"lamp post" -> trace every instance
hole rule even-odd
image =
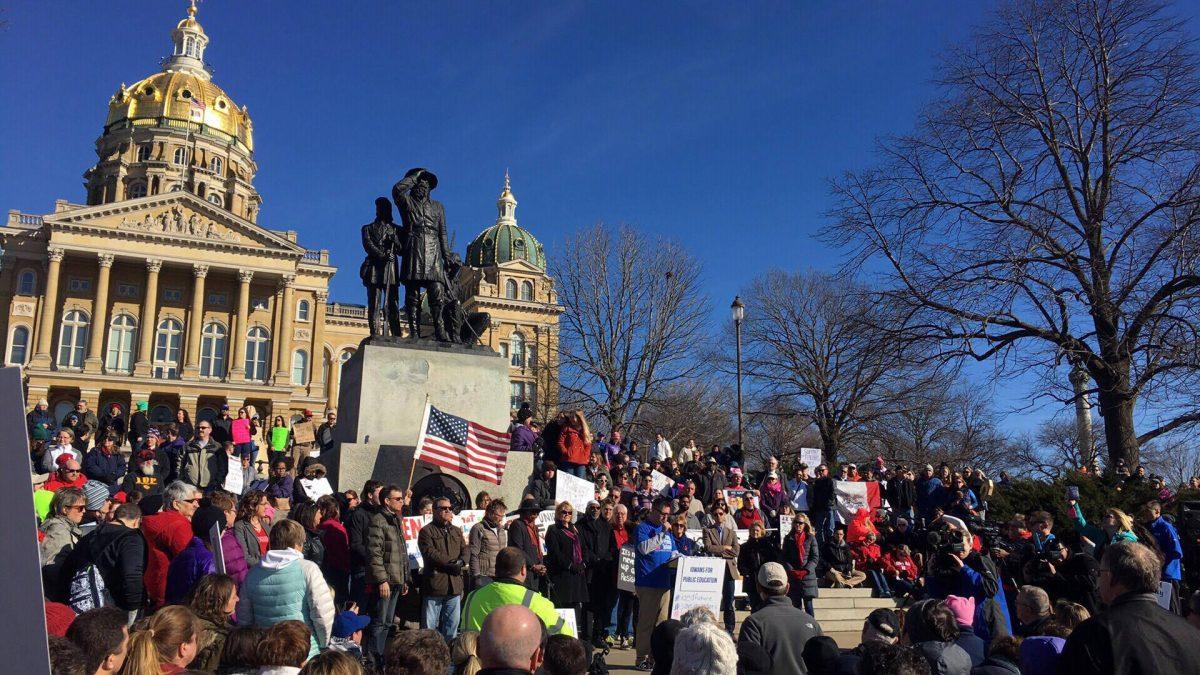
[[[739,296],[735,296],[731,308],[731,315],[735,325],[737,373],[736,383],[737,397],[737,440],[739,451],[745,452],[743,444],[742,385],[741,337],[741,327],[744,316],[744,306]]]

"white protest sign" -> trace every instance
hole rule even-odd
[[[556,475],[555,488],[555,500],[556,504],[566,501],[572,505],[576,513],[576,520],[586,512],[588,503],[595,500],[595,486],[592,482],[579,478],[564,471],[557,471]]]
[[[737,529],[736,532],[736,536],[739,544],[744,544],[748,541],[750,537],[750,533],[748,529]]]
[[[780,525],[778,529],[780,544],[782,545],[784,540],[791,531],[793,526],[794,516],[789,514],[780,514]]]
[[[564,623],[564,629],[559,633],[573,636],[579,636],[575,611],[574,609],[567,608],[565,609],[556,609],[557,613]]]
[[[305,478],[300,479],[301,484],[307,497],[312,500],[316,500],[323,496],[332,495],[334,491],[327,477],[323,477],[313,479]]]
[[[684,613],[695,607],[702,606],[710,608],[716,616],[722,615],[720,609],[724,579],[727,571],[725,562],[722,558],[708,557],[679,557],[676,573],[670,618],[679,620]]]
[[[210,547],[214,555],[215,568],[217,573],[222,574],[226,574],[226,566],[224,556],[223,548],[221,544],[221,529],[219,523],[214,522],[209,534],[210,540]]]
[[[847,522],[851,521],[860,509],[870,509],[868,498],[868,487],[866,482],[834,481],[837,511]]]
[[[633,545],[626,545],[620,548],[617,586],[619,590],[627,591],[631,593],[635,591],[636,576],[636,553]]]
[[[223,488],[227,491],[235,495],[241,495],[244,489],[244,476],[240,456],[236,455],[231,456],[227,455],[228,463],[228,469],[226,477],[223,484]]]
[[[653,491],[657,493],[665,493],[666,490],[673,485],[672,479],[657,470],[651,471],[652,487]]]
[[[535,521],[535,525],[539,535],[540,545],[543,555],[546,551],[545,540],[545,536],[549,526],[555,523],[555,512],[551,510],[540,511]]]
[[[402,527],[411,569],[415,571],[423,568],[423,559],[418,546],[418,538],[420,530],[433,519],[431,515],[408,517],[402,519]]]
[[[452,517],[452,524],[461,528],[464,536],[464,540],[468,539],[470,531],[475,524],[483,520],[485,510],[465,510]]]
[[[1171,603],[1173,595],[1173,587],[1169,581],[1161,581],[1159,590],[1156,595],[1157,604],[1165,610],[1171,611]]]
[[[821,464],[822,450],[818,448],[808,448],[802,447],[800,450],[800,462],[807,465],[811,471],[815,471],[816,467]]]

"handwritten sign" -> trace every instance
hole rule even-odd
[[[720,607],[724,580],[727,570],[726,563],[723,559],[711,557],[680,557],[676,571],[670,618],[679,620],[684,613],[696,607],[702,606],[710,608],[717,617],[721,615]]]
[[[791,531],[793,526],[794,516],[789,514],[780,514],[779,538],[781,546],[787,536]]]
[[[303,444],[315,443],[315,431],[311,421],[299,422],[293,425],[292,431],[294,443]]]
[[[575,610],[570,608],[555,610],[564,623],[564,626],[560,633],[571,637],[578,635],[578,628],[576,618]]]
[[[407,517],[402,519],[402,528],[411,569],[415,571],[423,568],[423,559],[418,546],[418,538],[420,530],[432,520],[432,516],[426,515],[424,516]]]
[[[672,479],[664,474],[656,470],[651,471],[652,488],[655,493],[661,493],[665,494],[666,490],[670,488],[673,484]]]
[[[223,484],[223,488],[234,495],[241,495],[244,490],[244,474],[242,469],[240,456],[236,455],[226,455],[228,463],[227,474]]]
[[[570,502],[576,513],[576,520],[585,513],[589,502],[595,500],[595,483],[579,478],[564,471],[557,471],[555,485],[555,503]]]
[[[800,450],[800,462],[807,465],[810,470],[815,470],[816,467],[821,464],[822,450],[818,448],[806,448],[802,447]]]
[[[617,586],[619,590],[627,591],[631,593],[635,591],[636,576],[636,553],[633,545],[625,545],[620,549],[619,556],[618,577]]]
[[[323,496],[332,495],[334,491],[327,477],[323,476],[319,478],[303,478],[299,479],[305,494],[310,499],[315,501]],[[240,473],[240,462],[238,469]]]

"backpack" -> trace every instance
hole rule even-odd
[[[107,594],[105,582],[95,565],[87,564],[76,571],[70,580],[68,595],[68,604],[72,610],[79,614],[92,609],[105,606]]]

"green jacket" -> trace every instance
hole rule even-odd
[[[387,582],[391,584],[404,584],[410,581],[408,553],[399,518],[385,509],[372,516],[367,535],[367,550],[368,554],[367,581],[372,584]]]
[[[575,633],[559,615],[553,604],[541,594],[529,589],[521,582],[507,578],[501,578],[467,595],[463,610],[461,631],[480,631],[485,618],[495,609],[504,605],[524,605],[540,618],[551,635],[564,634],[570,637],[575,637]]]

